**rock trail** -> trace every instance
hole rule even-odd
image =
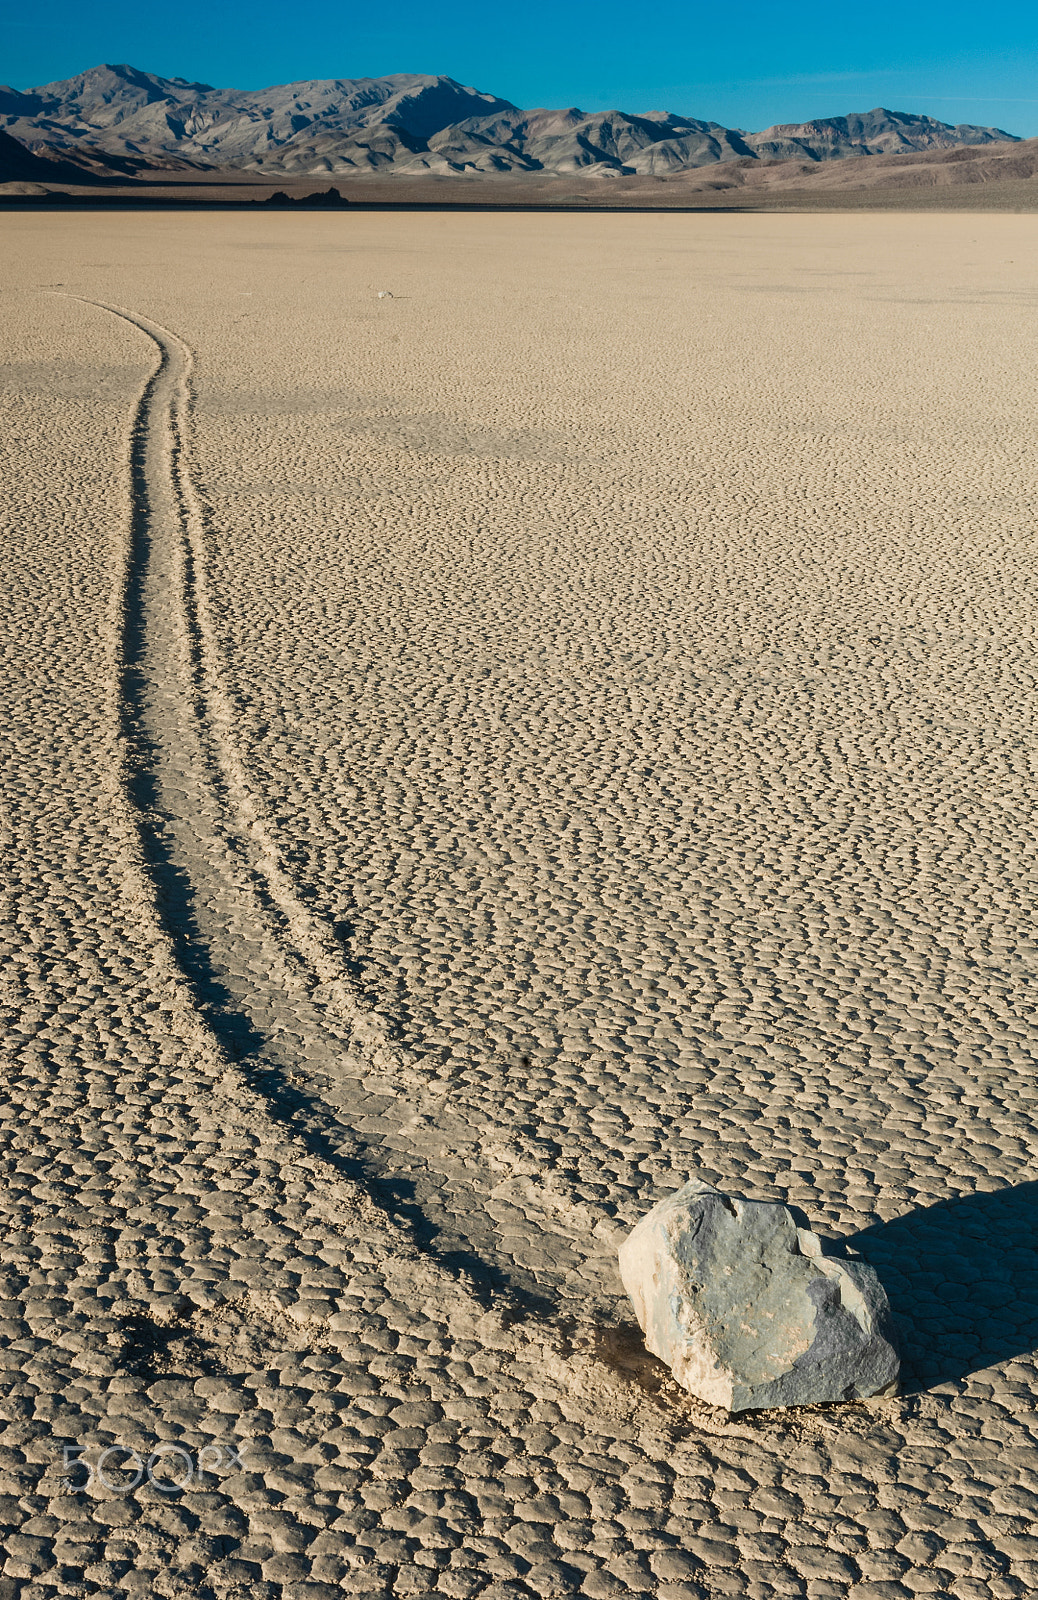
[[[192,352],[175,334],[122,307],[101,305],[152,340],[158,360],[137,405],[131,435],[132,525],[124,601],[121,698],[129,790],[137,812],[147,867],[175,953],[208,1023],[277,1115],[287,1119],[325,1159],[367,1186],[377,1204],[409,1226],[419,1247],[460,1275],[488,1301],[496,1295],[544,1314],[553,1310],[543,1282],[513,1261],[487,1213],[470,1165],[449,1159],[434,1166],[414,1147],[408,1125],[432,1111],[443,1134],[452,1128],[445,1097],[388,1038],[385,1022],[357,999],[336,934],[306,907],[280,857],[260,802],[251,789],[233,738],[234,707],[221,682],[218,636],[207,586],[204,514],[190,477],[188,453]],[[498,1224],[508,1211],[497,1202]]]

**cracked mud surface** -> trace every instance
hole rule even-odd
[[[570,217],[16,218],[5,237],[6,834],[3,1332],[0,1595],[482,1596],[1003,1597],[1038,1592],[1034,761],[1033,219],[1026,217]],[[902,1399],[732,1422],[685,1398],[643,1351],[615,1274],[615,1245],[658,1193],[688,1175],[799,1206],[822,1232],[851,1235],[886,1282],[905,1345]],[[207,1454],[203,1480],[150,1484],[65,1488],[64,1446]]]

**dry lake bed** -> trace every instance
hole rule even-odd
[[[0,1494],[0,1600],[72,1595],[324,1600],[333,1595],[803,1600],[1005,1599],[1038,1595],[1038,1079],[1036,530],[1038,217],[997,214],[459,215],[6,215],[2,287],[5,868]],[[689,1398],[645,1351],[617,1272],[617,1246],[658,1198],[693,1175],[730,1192],[795,1205],[818,1232],[852,1241],[886,1285],[902,1341],[902,1395],[867,1403],[728,1416]]]

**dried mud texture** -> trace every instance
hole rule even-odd
[[[321,1600],[327,1595],[770,1597],[1028,1596],[1038,1589],[1034,1020],[1033,221],[1006,217],[229,217],[9,217],[4,247],[7,833],[4,1250],[0,1596],[180,1594]],[[684,1397],[642,1347],[615,1274],[617,1239],[687,1174],[800,1207],[821,1231],[851,1236],[885,1281],[900,1328],[909,1391],[899,1400],[729,1421]],[[155,1448],[224,1452],[187,1490],[65,1487],[64,1446]]]

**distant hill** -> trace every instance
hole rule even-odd
[[[32,149],[0,129],[0,183],[52,184],[62,182],[87,183],[99,172],[106,174],[125,171],[129,164],[116,157],[93,158],[89,152],[82,152],[72,146],[57,152],[49,145],[41,144]]]
[[[496,173],[667,175],[725,162],[819,162],[1014,142],[1016,137],[1000,129],[962,124],[951,126],[929,117],[880,109],[748,132],[670,113],[584,112],[578,109],[524,110],[503,99],[440,76],[397,74],[375,79],[303,81],[256,91],[241,91],[162,77],[125,65],[100,65],[71,79],[23,91],[0,86],[0,127],[30,150],[112,171],[156,163],[303,175],[434,175]]]
[[[51,177],[53,170],[50,164],[6,133],[0,132],[0,182],[20,181],[41,182]]]

